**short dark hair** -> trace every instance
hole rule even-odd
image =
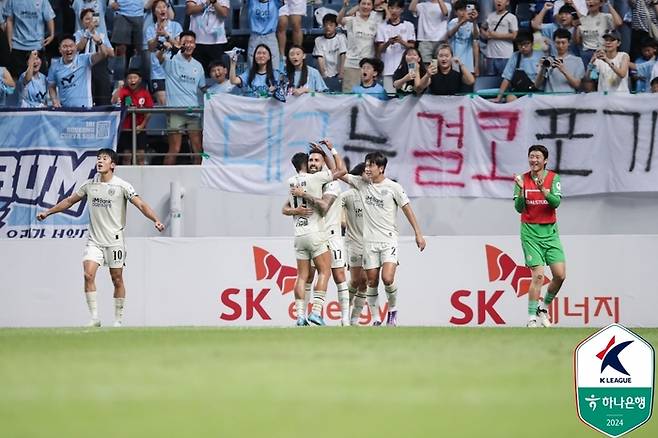
[[[533,42],[534,38],[532,33],[526,30],[519,30],[515,39],[514,38],[514,42],[518,45],[525,42]]]
[[[654,48],[658,48],[658,42],[652,38],[650,37],[647,37],[643,38],[640,44],[640,48],[650,47]]]
[[[88,13],[90,13],[90,11],[93,15],[95,12],[96,11],[92,8],[85,8],[83,9],[82,9],[79,15],[79,20],[82,21],[84,16]]]
[[[548,159],[549,155],[548,149],[543,145],[539,144],[535,144],[535,145],[530,146],[528,150],[528,157],[532,151],[537,151],[541,152],[544,157],[544,159]]]
[[[73,35],[69,34],[64,34],[60,37],[59,41],[59,45],[60,45],[66,40],[72,40],[75,44],[75,38]]]
[[[125,75],[126,79],[130,74],[134,74],[138,75],[141,79],[142,75],[141,70],[140,70],[136,68],[132,68],[128,70],[127,71]]]
[[[654,77],[650,82],[650,86],[654,86],[654,85],[658,84],[658,76]]]
[[[558,15],[563,13],[567,13],[572,14],[578,11],[572,6],[567,4],[564,4],[558,11]]]
[[[190,36],[194,38],[196,40],[197,37],[196,36],[195,32],[188,30],[186,31],[184,31],[179,34],[179,40],[183,40],[181,39],[185,36]]]
[[[327,156],[326,154],[323,150],[319,149],[313,149],[309,151],[308,156],[310,157],[311,154],[320,154],[325,160]]]
[[[303,152],[299,152],[295,154],[294,154],[292,158],[291,157],[291,162],[297,172],[300,172],[302,168],[306,167],[307,166],[308,158],[308,154],[307,154]]]
[[[215,60],[211,61],[208,67],[209,72],[210,71],[215,67],[220,66],[226,69],[228,69],[228,68],[225,61],[223,60]]]
[[[570,41],[572,36],[570,32],[566,29],[562,28],[558,28],[554,33],[553,36],[553,40],[556,40],[557,38],[566,39]]]
[[[389,0],[388,3],[388,8],[396,6],[401,8],[404,9],[405,7],[405,0]]]
[[[107,155],[109,156],[112,163],[117,164],[118,160],[118,156],[116,152],[112,149],[108,148],[103,148],[98,150],[96,156],[99,157],[102,155]]]
[[[373,163],[377,166],[386,168],[387,164],[387,158],[382,152],[378,151],[377,152],[373,152],[369,153],[365,156],[365,160],[366,164],[368,162]]]
[[[364,64],[370,64],[373,68],[377,74],[377,78],[381,77],[383,70],[383,62],[380,60],[376,58],[362,58],[359,63],[359,67],[361,68]]]
[[[328,13],[323,17],[322,22],[323,26],[324,25],[329,22],[330,23],[338,24],[337,23],[337,15],[332,13]]]
[[[453,8],[456,12],[458,10],[466,9],[467,3],[467,1],[465,0],[457,0],[453,2]]]
[[[361,176],[364,173],[365,169],[365,163],[363,162],[356,164],[350,171],[349,174],[357,176]]]

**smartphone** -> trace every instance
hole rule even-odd
[[[94,26],[97,27],[98,27],[100,22],[100,18],[98,13],[94,13],[93,16],[92,21]]]
[[[408,70],[409,72],[417,70],[416,69],[416,64],[415,62],[411,62],[407,64]]]
[[[573,11],[575,12],[571,12],[572,19],[575,20],[579,20],[579,16],[577,12]]]
[[[437,68],[438,66],[438,59],[434,58],[431,61],[431,65],[433,68]]]
[[[475,10],[475,5],[473,4],[467,4],[466,7],[467,12],[471,12],[471,11]]]

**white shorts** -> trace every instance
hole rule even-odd
[[[125,261],[127,254],[124,244],[109,246],[100,246],[92,242],[88,242],[84,250],[83,261],[87,261],[87,260],[95,262],[100,266],[107,266],[110,268],[121,268],[125,266]]]
[[[349,239],[345,239],[345,246],[348,258],[348,267],[363,267],[363,243]]]
[[[331,253],[332,260],[331,265],[332,269],[338,268],[342,268],[346,266],[346,262],[345,261],[346,257],[343,238],[339,235],[330,235],[328,242]]]
[[[279,16],[284,16],[297,15],[306,16],[307,10],[307,0],[286,0],[286,3],[280,8],[279,12]]]
[[[363,268],[367,270],[381,267],[385,263],[393,263],[398,264],[398,251],[397,242],[369,242],[364,244],[363,259]]]
[[[317,233],[312,233],[301,236],[296,236],[294,240],[294,246],[297,260],[311,260],[329,250],[326,237]]]

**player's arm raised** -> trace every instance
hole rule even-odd
[[[44,211],[38,213],[36,217],[40,221],[42,221],[52,214],[58,213],[64,211],[68,209],[74,205],[83,198],[76,193],[73,194],[61,201],[51,208]]]
[[[408,203],[401,208],[403,212],[409,222],[415,233],[415,240],[418,248],[422,251],[426,248],[426,242],[423,236],[419,226],[415,215],[409,203]]]
[[[334,159],[333,161],[329,159],[325,160],[328,167],[331,171],[334,180],[340,179],[347,174],[347,170],[345,166],[344,162],[337,150],[333,148],[333,143],[328,139],[324,139],[320,141],[320,144],[324,144],[331,153]],[[311,143],[312,148],[316,147],[320,148],[320,146],[314,143]]]
[[[156,229],[161,233],[165,228],[164,224],[161,223],[154,210],[143,200],[138,196],[133,196],[129,201],[138,208],[143,215],[149,219],[154,222]]]

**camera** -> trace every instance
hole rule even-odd
[[[158,40],[158,42],[156,48],[157,51],[161,51],[166,49],[165,46],[165,41],[161,40]]]
[[[550,68],[556,63],[556,59],[554,57],[550,56],[546,57],[543,57],[541,60],[541,65],[545,68]]]

